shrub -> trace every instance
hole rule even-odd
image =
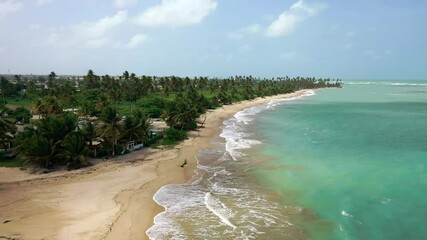
[[[170,129],[165,130],[163,134],[163,143],[167,145],[170,144],[174,144],[180,141],[187,139],[187,133],[184,131],[173,128],[168,128]]]
[[[143,98],[137,101],[137,103],[138,107],[142,108],[148,117],[153,118],[158,118],[162,115],[164,107],[165,107],[166,103],[165,99],[164,99],[160,97],[152,97],[148,98]]]
[[[17,121],[21,121],[23,123],[29,123],[29,121],[31,118],[31,114],[29,110],[25,108],[21,107],[18,107],[14,112],[13,114],[16,120]]]

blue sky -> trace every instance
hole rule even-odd
[[[53,70],[58,74],[85,74],[89,68],[100,74],[120,75],[125,70],[141,75],[168,75],[225,77],[235,75],[251,75],[260,77],[289,76],[309,76],[351,79],[427,79],[427,2],[420,0],[362,0],[354,1],[330,0],[156,0],[0,0],[0,73],[27,74],[46,74]]]

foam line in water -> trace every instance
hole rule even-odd
[[[238,161],[239,158],[245,155],[238,150],[251,148],[254,145],[262,143],[252,139],[248,139],[248,137],[245,133],[245,126],[247,125],[255,119],[255,116],[262,112],[262,111],[274,108],[276,106],[288,101],[291,101],[314,95],[316,94],[314,90],[307,90],[302,94],[298,96],[293,97],[274,100],[271,101],[267,104],[257,106],[245,109],[236,113],[233,118],[224,121],[224,128],[221,134],[220,133],[220,137],[224,138],[226,142],[225,146],[227,151],[234,161]]]
[[[411,83],[393,82],[388,82],[380,81],[376,82],[356,81],[347,81],[349,82],[344,82],[344,84],[353,85],[380,85],[397,86],[427,86],[427,84],[423,83]]]
[[[289,98],[278,99],[272,100],[268,103],[266,109],[274,109],[275,106],[279,105],[284,102],[291,101],[299,99],[310,96],[312,96],[316,95],[315,91],[313,90],[308,90],[301,94],[301,95]]]
[[[237,228],[236,226],[231,223],[229,219],[232,215],[231,210],[226,207],[221,201],[212,196],[212,195],[209,191],[205,196],[205,204],[208,209],[221,219],[222,222],[229,226],[233,228],[233,230]]]

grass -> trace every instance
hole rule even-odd
[[[0,162],[0,167],[17,168],[17,167],[22,168],[24,167],[24,163],[23,159],[18,156],[13,159],[4,159],[3,153],[2,155],[1,153]]]
[[[116,107],[118,112],[121,116],[125,115],[129,115],[134,111],[138,109],[140,109],[139,108],[135,102],[121,102],[116,105]]]
[[[27,98],[15,97],[12,98],[7,98],[6,101],[6,105],[12,109],[15,109],[19,107],[23,107],[29,109],[31,109],[32,102],[33,101]]]
[[[177,140],[167,139],[163,139],[161,140],[156,144],[154,145],[161,146],[159,145],[165,146],[172,147],[180,143],[182,141]]]

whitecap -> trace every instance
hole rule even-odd
[[[213,213],[220,218],[222,222],[229,226],[233,228],[233,230],[237,228],[236,226],[231,223],[229,218],[233,217],[232,211],[226,207],[224,203],[212,196],[212,195],[209,191],[205,196],[205,204],[208,209]]]
[[[347,81],[349,82],[344,82],[344,84],[353,85],[377,85],[396,86],[427,86],[427,83],[421,83],[397,82],[392,82],[378,81],[374,82],[358,81]]]
[[[354,217],[347,212],[343,210],[342,212],[341,210],[341,215],[347,217]]]

